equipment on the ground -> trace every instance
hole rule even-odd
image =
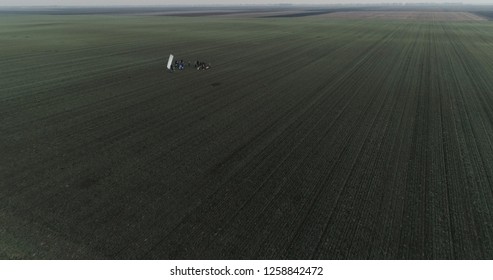
[[[172,70],[171,67],[173,60],[174,56],[171,54],[170,54],[167,65],[167,69],[170,70]]]

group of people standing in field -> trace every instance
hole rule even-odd
[[[177,61],[179,60],[175,60],[174,62],[175,63],[171,65],[171,69],[169,70],[173,71],[177,69],[178,70],[184,70],[185,68],[185,62],[183,60]],[[188,62],[188,66],[190,66],[190,62]]]
[[[209,64],[205,62],[201,62],[197,60],[194,66],[197,70],[206,70],[210,69],[210,64]]]
[[[179,61],[175,59],[174,64],[171,65],[171,71],[178,70],[184,70],[185,68],[185,62],[182,60]],[[211,68],[210,64],[203,62],[197,60],[194,65],[194,69],[195,68],[198,70],[207,70]],[[191,62],[189,61],[187,62],[189,68],[191,66]]]

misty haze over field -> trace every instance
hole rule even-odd
[[[493,4],[492,0],[476,0],[454,1],[430,0],[425,1],[419,0],[396,1],[390,0],[331,0],[327,1],[313,0],[298,0],[292,1],[266,0],[255,0],[251,1],[239,0],[172,0],[168,1],[150,0],[139,1],[135,0],[104,0],[102,1],[94,0],[22,0],[5,0],[0,2],[0,6],[109,6],[116,5],[120,6],[129,5],[139,6],[148,5],[276,5],[280,4],[295,5],[320,5],[343,4],[377,4],[400,3],[421,3],[434,4],[457,3],[469,5],[472,4]]]

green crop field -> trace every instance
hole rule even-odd
[[[1,15],[0,28],[0,258],[9,259],[353,259],[493,259],[493,22],[484,21],[333,19],[326,17],[259,18],[223,17],[182,17],[115,15]],[[188,67],[183,71],[167,72],[166,63],[170,53],[187,62],[207,61],[213,68],[201,72]]]

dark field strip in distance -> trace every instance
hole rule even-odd
[[[486,18],[491,21],[493,20],[493,11],[475,11],[474,13],[482,17]]]
[[[310,10],[294,13],[281,14],[277,15],[265,16],[267,18],[272,18],[283,17],[287,18],[296,17],[303,17],[321,15],[338,12],[357,11],[363,11],[368,9],[362,8],[337,8],[335,9],[326,9]]]
[[[244,14],[248,17],[304,17],[320,15],[338,12],[357,12],[355,11],[391,12],[469,12],[490,18],[493,11],[493,5],[465,5],[443,4],[414,4],[410,3],[405,5],[311,5],[251,5],[229,6],[222,5],[196,6],[168,6],[164,5],[158,6],[109,6],[105,7],[91,6],[81,6],[77,7],[63,6],[45,6],[33,7],[11,6],[0,7],[0,15],[43,15],[60,16],[69,15],[86,16],[97,15],[116,16],[120,15],[127,16],[131,15],[200,17],[207,16],[222,16],[232,17]]]
[[[490,22],[360,21],[299,18],[239,19],[119,16],[18,16],[0,18],[0,158],[0,258],[43,259],[493,259],[493,27]],[[168,73],[164,68],[169,52],[186,61],[205,60],[213,65],[210,71],[187,70]]]

